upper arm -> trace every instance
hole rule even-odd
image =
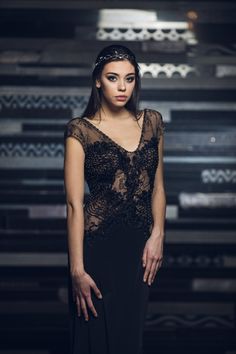
[[[159,157],[157,169],[156,168],[155,183],[154,188],[157,189],[163,188],[164,190],[164,165],[163,161],[164,143],[164,137],[165,136],[161,135],[159,140],[158,149],[158,155]]]
[[[81,143],[76,138],[72,137],[65,138],[64,166],[64,181],[66,196],[66,200],[67,204],[70,204],[76,207],[81,204],[83,204],[84,194],[84,163],[85,155],[83,147]]]
[[[163,160],[164,152],[164,132],[165,128],[162,116],[159,112],[155,112],[157,121],[156,122],[157,140],[158,144],[157,149],[158,147],[158,165],[156,171],[154,189],[164,189],[164,164]]]

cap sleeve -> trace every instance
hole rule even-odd
[[[161,135],[163,135],[165,130],[165,126],[163,120],[163,118],[160,112],[152,109],[149,109],[149,114],[151,121],[153,132],[157,138],[158,142],[159,140]]]
[[[155,112],[157,119],[157,132],[158,142],[159,140],[161,135],[164,135],[165,130],[165,126],[162,115],[160,112],[156,111]]]
[[[64,144],[65,142],[67,137],[73,137],[77,139],[81,144],[85,152],[86,150],[87,142],[87,138],[84,125],[83,125],[81,121],[83,119],[79,118],[73,118],[66,124],[64,132]]]

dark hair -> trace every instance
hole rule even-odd
[[[81,117],[85,117],[92,118],[98,112],[101,107],[101,93],[100,89],[96,87],[96,80],[100,78],[103,69],[106,64],[112,61],[127,60],[134,66],[135,72],[135,84],[133,92],[131,97],[127,103],[126,102],[125,108],[133,114],[137,118],[139,115],[138,104],[139,100],[140,84],[140,71],[139,66],[136,60],[135,56],[131,50],[126,47],[122,45],[111,45],[102,49],[100,53],[98,54],[92,74],[92,87],[91,92],[87,106],[84,111]]]

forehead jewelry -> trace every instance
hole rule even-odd
[[[94,66],[94,68],[96,67],[103,62],[110,60],[121,59],[134,60],[136,59],[132,56],[128,54],[124,54],[116,52],[113,54],[108,54],[104,56],[100,56],[97,60]]]

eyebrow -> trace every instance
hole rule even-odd
[[[118,74],[113,72],[109,72],[105,74],[112,74],[118,76],[120,75]],[[132,72],[132,73],[127,74],[126,76],[134,75],[136,74]]]

